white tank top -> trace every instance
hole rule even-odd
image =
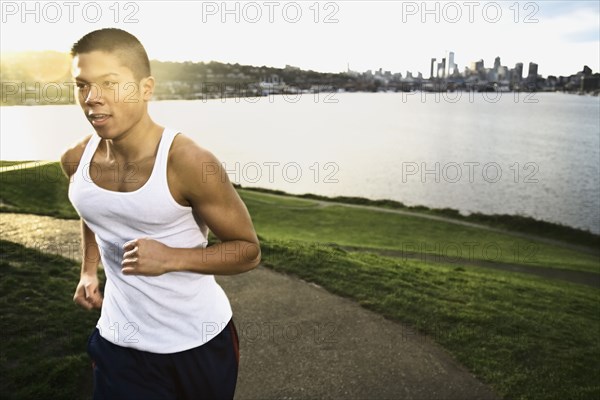
[[[167,182],[167,164],[169,149],[178,131],[166,128],[162,135],[151,176],[141,188],[131,192],[116,192],[99,187],[90,178],[100,170],[89,165],[101,139],[96,133],[90,139],[69,185],[69,198],[80,216],[94,233],[101,252],[101,259],[106,275],[103,304],[97,326],[102,337],[117,345],[155,353],[174,353],[202,345],[222,331],[232,316],[232,310],[227,296],[212,275],[189,272],[171,272],[158,276],[122,275],[121,268],[124,243],[135,238],[148,237],[172,247],[181,248],[207,247],[208,227],[201,220],[197,223],[192,214],[192,209],[178,204],[170,193]]]

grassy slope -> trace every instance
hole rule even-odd
[[[429,253],[461,258],[550,267],[600,273],[599,258],[595,256],[510,235],[421,218],[361,209],[350,209],[340,206],[317,208],[315,202],[293,197],[279,198],[240,188],[239,192],[251,212],[257,231],[269,238],[286,238],[320,242],[335,242],[342,245],[361,246],[399,250],[411,253]],[[5,203],[0,210],[48,215],[64,218],[78,218],[67,198],[68,182],[61,172],[58,162],[31,169],[8,171],[0,174],[0,198]]]
[[[53,216],[63,218],[79,218],[70,203],[67,195],[68,181],[62,172],[59,163],[53,163],[34,168],[21,169],[15,166],[13,170],[8,170],[0,174],[0,198],[3,202],[0,211],[19,212]]]
[[[300,208],[288,208],[285,200],[270,199],[268,204],[263,200],[256,200],[254,194],[249,197],[245,191],[239,191],[250,211],[257,230],[269,238],[285,238],[319,242],[333,242],[343,245],[350,245],[400,250],[409,253],[431,253],[464,258],[519,264],[535,265],[600,273],[600,267],[597,256],[585,254],[568,249],[529,240],[520,237],[443,222],[428,220],[421,218],[362,209],[351,209],[341,206],[331,206],[318,209],[308,206]]]
[[[401,210],[446,217],[467,222],[475,223],[505,230],[543,236],[544,237],[569,243],[596,248],[600,246],[600,235],[592,234],[591,232],[569,227],[564,225],[543,221],[519,215],[493,214],[492,215],[477,213],[466,215],[461,214],[458,210],[448,208],[440,209],[430,208],[423,206],[409,206],[397,201],[386,199],[374,200],[361,197],[352,197],[344,196],[328,197],[309,193],[297,196],[301,198],[342,203],[372,206],[382,208]],[[260,188],[248,188],[248,190],[265,193],[287,195],[283,191]]]
[[[6,167],[17,166],[15,165],[31,162],[29,161],[4,161],[0,160],[0,167]]]
[[[83,388],[82,383],[91,380],[91,365],[89,357],[85,352],[87,339],[99,316],[97,311],[88,312],[74,305],[72,298],[79,275],[79,266],[71,260],[38,252],[6,241],[0,241],[0,290],[2,294],[0,302],[0,328],[2,344],[0,374],[0,391],[3,399],[81,399],[81,393],[92,388]]]
[[[361,253],[350,253],[328,246],[295,241],[277,241],[263,240],[262,245],[267,255],[265,264],[278,271],[294,274],[309,281],[316,282],[334,293],[354,299],[364,306],[391,318],[412,325],[414,333],[406,333],[423,338],[427,336],[441,344],[483,381],[488,383],[502,396],[513,399],[589,399],[600,397],[600,385],[596,377],[600,369],[600,343],[597,334],[600,329],[600,292],[596,289],[519,274],[500,271],[437,265],[433,266],[417,261],[404,261]]]
[[[596,289],[523,275],[451,266],[432,266],[416,261],[397,262],[399,260],[360,253],[349,253],[329,246],[295,241],[270,241],[261,237],[266,256],[263,263],[278,271],[294,274],[322,285],[332,292],[354,299],[364,306],[413,327],[405,334],[436,341],[445,347],[477,376],[506,398],[523,399],[577,399],[598,398],[600,387],[596,379],[600,349],[597,333],[600,326],[600,292]],[[41,253],[2,240],[0,244],[0,288],[4,296],[0,302],[2,342],[0,377],[0,391],[12,398],[77,398],[82,391],[81,383],[89,379],[89,359],[85,352],[86,339],[98,316],[97,312],[86,312],[73,305],[71,298],[78,275],[78,265],[70,260]]]
[[[508,263],[568,269],[600,273],[599,257],[515,236],[444,222],[434,221],[422,218],[363,209],[351,209],[336,205],[320,208],[312,201],[292,197],[266,196],[260,193],[246,190],[238,190],[248,207],[256,227],[265,237],[295,239],[325,243],[329,242],[343,245],[390,249],[403,251],[408,255],[412,253],[425,253],[446,255],[452,258],[475,259]]]
[[[327,241],[350,244],[394,247],[399,239],[408,237],[430,243],[444,240],[446,234],[454,240],[510,240],[502,237],[487,237],[484,232],[455,226],[442,226],[437,222],[373,212],[336,207],[318,208],[312,202],[295,198],[277,199],[248,191],[239,190],[250,210],[261,238],[265,265],[279,271],[291,273],[320,284],[332,292],[355,299],[362,305],[389,317],[412,325],[415,330],[427,334],[444,346],[481,379],[491,385],[505,397],[519,399],[584,399],[600,397],[600,387],[595,378],[600,370],[599,364],[600,296],[597,289],[520,274],[456,265],[429,265],[420,261],[394,259],[363,253],[350,253],[325,245]],[[36,397],[59,398],[76,391],[77,381],[64,376],[65,372],[87,367],[87,357],[81,350],[89,329],[81,330],[80,326],[92,326],[96,316],[73,307],[71,300],[78,268],[65,260],[43,257],[35,252],[4,243],[2,249],[2,386],[3,393],[19,390]],[[36,182],[21,182],[4,177],[0,197],[23,211],[69,216],[76,216],[66,201],[66,181],[41,179]],[[595,261],[586,255],[546,247],[542,253],[551,266],[554,257],[573,258],[572,267],[593,266]],[[45,347],[41,348],[37,328],[44,326]],[[39,383],[22,384],[40,375]],[[66,331],[73,340],[65,339]],[[403,228],[394,230],[397,223]]]

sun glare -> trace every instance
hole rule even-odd
[[[34,81],[43,82],[58,82],[70,73],[71,63],[71,57],[68,53],[64,53],[53,51],[46,51],[44,52],[4,52],[1,54],[2,66],[4,71],[11,70],[21,70]]]

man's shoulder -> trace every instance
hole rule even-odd
[[[217,193],[222,190],[227,185],[231,185],[224,167],[216,156],[208,149],[200,145],[190,138],[180,133],[175,138],[170,150],[168,159],[170,179],[186,198],[198,198]]]
[[[187,170],[191,167],[199,167],[206,163],[216,163],[220,165],[220,163],[216,156],[208,149],[198,144],[193,139],[181,133],[174,138],[169,154],[169,163],[177,169]]]
[[[70,177],[74,173],[78,166],[84,151],[92,136],[91,134],[86,136],[69,147],[64,151],[60,159],[62,169],[66,175]]]

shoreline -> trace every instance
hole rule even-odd
[[[235,188],[244,190],[296,198],[354,205],[370,206],[388,209],[405,211],[453,219],[462,222],[486,225],[490,227],[506,229],[510,231],[534,234],[549,238],[582,245],[586,247],[597,248],[600,244],[600,234],[596,234],[590,231],[557,223],[536,219],[532,217],[515,214],[494,214],[472,213],[464,215],[459,210],[450,208],[432,208],[420,205],[409,206],[399,201],[388,199],[371,199],[355,196],[339,196],[331,197],[310,193],[306,193],[298,195],[279,190],[256,187],[244,187],[238,184],[233,184]]]
[[[600,248],[600,235],[589,230],[537,219],[532,217],[515,214],[488,214],[478,213],[462,214],[459,210],[451,208],[432,208],[422,205],[408,206],[400,201],[389,199],[372,199],[356,196],[340,196],[330,197],[313,193],[293,194],[281,190],[258,187],[246,187],[232,182],[234,188],[242,190],[309,200],[365,206],[404,211],[409,212],[452,219],[464,223],[478,224],[509,231],[533,235],[596,249]],[[7,178],[1,178],[5,173],[43,166],[52,166],[57,161],[28,161],[0,160],[0,182],[8,184]],[[25,212],[17,205],[0,198],[0,212]],[[59,216],[55,217],[66,219],[72,219],[69,215]]]
[[[495,96],[514,93],[528,95],[539,94],[560,94],[593,97],[600,98],[600,91],[592,92],[565,91],[553,90],[537,90],[533,91],[519,90],[504,90],[482,91],[463,89],[456,89],[454,90],[413,90],[405,91],[401,90],[361,91],[335,90],[307,91],[283,93],[270,93],[259,95],[249,95],[245,96],[237,95],[223,95],[204,97],[176,98],[165,97],[161,98],[153,98],[151,102],[180,101],[200,101],[205,102],[219,100],[222,102],[229,100],[239,101],[241,99],[254,99],[269,98],[273,96],[277,96],[281,97],[286,96],[316,95],[353,94],[399,94],[404,95],[420,93],[421,94],[431,94],[436,95],[452,93],[471,93],[481,95],[487,95],[495,92]],[[14,103],[0,102],[0,107],[21,107],[44,106],[77,106],[77,102],[64,102],[59,100],[54,102],[37,102]]]

